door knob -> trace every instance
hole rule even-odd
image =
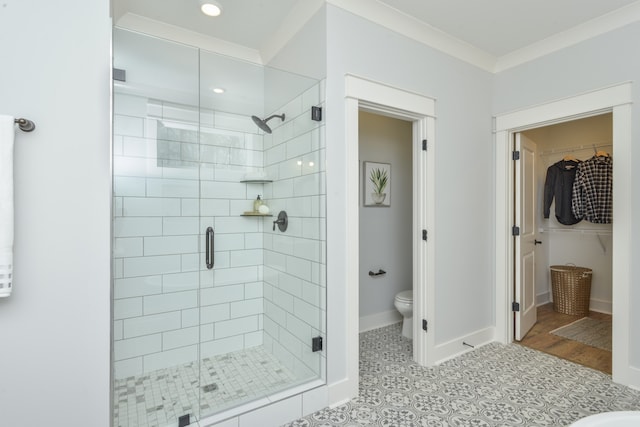
[[[542,244],[542,241],[534,240],[534,245],[541,244]]]

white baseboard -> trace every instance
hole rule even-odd
[[[622,374],[616,373],[613,378],[613,382],[627,386],[635,390],[640,390],[640,369],[632,366],[628,366]]]
[[[608,301],[591,298],[590,301],[590,305],[589,310],[608,314],[612,314],[612,301]]]
[[[340,405],[358,396],[358,388],[359,380],[351,381],[347,378],[328,385],[328,406],[332,408]]]
[[[544,305],[548,303],[552,302],[551,297],[551,292],[547,291],[547,292],[540,294],[536,295],[536,300],[537,306]]]
[[[403,320],[402,316],[399,312],[395,310],[388,311],[374,314],[373,315],[363,316],[359,318],[359,332],[363,332],[397,323]]]
[[[590,298],[590,305],[589,310],[608,314],[612,314],[612,301],[600,300],[601,299]],[[538,306],[547,304],[552,302],[551,292],[546,292],[541,294],[536,295],[536,301]]]
[[[442,344],[437,344],[435,347],[435,364],[439,364],[462,354],[489,343],[495,341],[495,327],[492,326],[454,339]],[[463,344],[463,342],[472,346],[473,348]]]

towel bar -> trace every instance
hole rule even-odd
[[[369,276],[378,276],[386,274],[386,271],[379,269],[378,272],[374,273],[373,271],[369,271]]]
[[[35,126],[34,122],[24,118],[16,118],[18,119],[14,119],[14,123],[19,125],[20,130],[21,130],[25,132],[30,132],[34,130]]]

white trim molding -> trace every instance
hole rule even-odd
[[[606,33],[640,20],[640,2],[636,2],[603,15],[522,48],[499,57],[421,21],[381,2],[369,0],[326,0],[327,3],[364,18],[397,33],[489,72],[498,73]]]
[[[178,42],[208,51],[222,54],[254,63],[259,64],[263,64],[260,51],[212,37],[196,32],[138,15],[131,13],[126,13],[114,23],[116,27],[130,30]]]
[[[640,2],[636,2],[576,26],[572,28],[539,41],[523,48],[504,55],[498,58],[493,71],[496,73],[509,69],[552,53],[614,30],[635,22],[640,21]]]
[[[347,377],[342,391],[357,396],[359,376],[359,316],[359,156],[358,112],[362,110],[411,121],[413,126],[414,161],[413,165],[414,199],[419,200],[413,206],[413,227],[430,230],[429,239],[425,242],[414,237],[413,247],[414,271],[414,359],[421,364],[432,364],[434,340],[435,286],[435,219],[434,210],[435,146],[435,100],[426,96],[361,77],[347,74],[345,78],[345,132],[346,154],[346,269],[344,281],[347,285],[346,297],[347,319],[346,325],[347,357]],[[415,324],[421,323],[421,319],[426,319],[431,326],[428,334]],[[430,141],[427,152],[421,149],[423,139]],[[420,145],[419,156],[414,154]]]
[[[495,67],[496,57],[443,31],[418,20],[391,7],[381,2],[368,0],[326,0],[327,3],[340,8],[377,24],[402,35],[454,57],[476,66],[486,71],[492,72]]]
[[[383,312],[365,316],[361,316],[359,319],[359,331],[360,333],[383,327],[387,326],[403,321],[403,317],[397,310],[393,310]]]
[[[484,329],[462,336],[441,344],[436,345],[434,351],[434,364],[439,364],[465,353],[494,341],[495,331],[495,327],[489,327]],[[470,344],[466,347],[463,343]]]
[[[263,63],[268,64],[278,53],[284,47],[285,47],[306,24],[325,4],[325,0],[306,0],[297,2],[292,8],[282,22],[278,30],[267,39],[260,48],[260,51]]]
[[[307,0],[298,2],[284,19],[277,31],[268,38],[258,50],[239,45],[135,14],[129,12],[117,18],[116,26],[180,42],[195,47],[263,65],[269,62],[300,30],[318,10],[326,4],[330,4],[425,45],[491,73],[498,73],[635,22],[640,21],[640,1],[636,2],[544,39],[499,57],[400,11],[382,2],[367,0]]]
[[[496,116],[496,137],[495,227],[496,321],[495,340],[505,343],[512,342],[514,337],[512,315],[510,308],[513,297],[512,287],[514,242],[509,232],[513,215],[514,184],[512,179],[514,166],[510,156],[514,134],[519,131],[608,112],[613,112],[613,155],[616,160],[613,179],[615,183],[613,193],[615,220],[613,224],[613,251],[615,255],[612,262],[613,304],[613,380],[618,383],[640,388],[640,380],[630,363],[630,315],[631,261],[630,257],[631,243],[631,185],[629,177],[633,176],[631,159],[632,135],[631,115],[632,83],[626,82],[620,84],[531,107],[521,110]]]

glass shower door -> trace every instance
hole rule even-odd
[[[113,207],[113,376],[113,426],[173,426],[199,418],[199,323],[200,241],[199,156],[198,49],[114,28],[114,76]]]
[[[267,403],[286,394],[285,390],[322,380],[324,361],[321,339],[324,335],[324,144],[321,123],[311,120],[311,106],[320,106],[322,99],[319,81],[204,51],[200,55],[201,107],[200,135],[201,229],[212,227],[215,232],[214,266],[210,269],[202,268],[200,297],[201,305],[201,413],[203,418],[233,409],[233,413],[241,413],[243,404],[258,400]],[[281,211],[287,213],[287,227],[275,223]],[[256,123],[272,116],[266,124],[270,133]],[[256,200],[259,196],[263,205],[262,211],[256,209]]]
[[[133,427],[190,425],[216,414],[222,419],[243,411],[242,404],[259,400],[262,405],[324,382],[325,357],[322,342],[325,338],[325,259],[324,122],[312,120],[311,109],[324,103],[320,81],[206,52],[188,46],[124,30],[114,28],[114,136],[113,147],[114,229],[113,254],[113,332],[114,426]],[[287,227],[274,223],[282,212],[287,214]],[[260,212],[254,204],[259,195],[264,205]]]

